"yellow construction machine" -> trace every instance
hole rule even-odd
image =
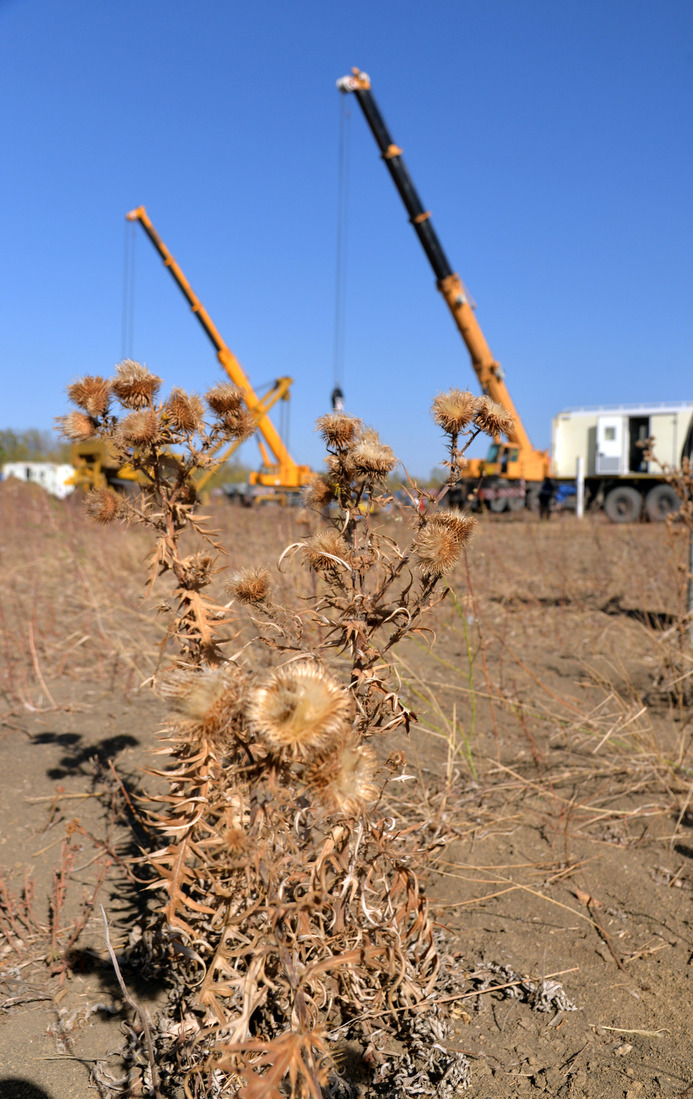
[[[369,76],[356,68],[350,74],[337,81],[339,91],[355,94],[421,244],[435,274],[437,287],[443,296],[470,355],[472,365],[483,391],[513,415],[515,426],[506,442],[496,439],[485,460],[472,460],[454,496],[463,504],[471,494],[495,511],[521,509],[534,498],[549,470],[549,453],[534,448],[518,414],[505,383],[503,370],[492,354],[479,325],[461,278],[452,268],[433,228],[429,212],[424,209],[402,157],[402,150],[393,141],[373,96]]]
[[[189,304],[192,311],[215,348],[219,361],[231,380],[244,391],[245,402],[256,423],[256,436],[262,459],[261,469],[250,474],[249,482],[238,495],[248,504],[255,498],[278,498],[283,500],[296,493],[315,476],[308,466],[296,464],[268,415],[277,402],[288,400],[292,377],[279,377],[264,395],[258,397],[238,360],[223,339],[171,253],[156,231],[143,205],[126,214],[127,220],[140,223]],[[76,470],[75,482],[85,487],[98,487],[106,483],[123,486],[138,478],[131,466],[119,466],[102,442],[95,441],[73,445],[71,458]],[[219,466],[233,454],[240,444],[237,440],[217,455],[217,464],[196,482],[197,491],[201,491]]]

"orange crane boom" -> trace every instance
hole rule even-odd
[[[506,464],[502,476],[518,477],[531,481],[542,480],[548,471],[548,454],[533,447],[505,383],[503,370],[494,357],[478,323],[461,278],[452,268],[433,227],[429,212],[425,210],[402,158],[402,150],[394,143],[373,96],[369,76],[355,67],[351,74],[337,81],[338,89],[345,93],[354,93],[383,157],[384,161],[409,215],[410,220],[435,274],[437,287],[443,296],[470,355],[472,366],[484,392],[514,416],[515,426],[509,436],[511,462]]]
[[[311,481],[314,475],[308,466],[296,464],[266,412],[279,400],[287,400],[293,378],[279,377],[270,393],[261,398],[255,392],[241,364],[225,342],[173,256],[156,231],[143,205],[126,214],[127,221],[139,221],[214,347],[219,361],[233,382],[244,391],[246,405],[257,421],[258,440],[263,460],[263,468],[249,477],[252,484],[279,489],[296,489]]]

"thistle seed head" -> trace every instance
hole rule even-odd
[[[88,517],[100,524],[105,525],[120,517],[122,513],[122,501],[118,494],[109,488],[103,487],[92,491],[88,494],[85,507]]]
[[[133,412],[119,424],[118,433],[119,440],[126,445],[140,447],[153,445],[160,440],[160,425],[158,413],[153,408],[146,408],[140,411]]]
[[[99,376],[87,376],[69,385],[67,389],[68,398],[95,419],[101,418],[107,413],[111,394],[110,382]]]
[[[369,428],[364,430],[360,438],[352,448],[349,456],[356,474],[370,476],[379,479],[387,477],[392,471],[397,463],[397,459],[390,447],[380,441],[378,434],[375,430]]]
[[[233,575],[229,581],[228,588],[242,603],[251,605],[263,603],[269,595],[271,584],[270,574],[265,568],[246,568]]]
[[[173,711],[180,716],[185,727],[211,740],[218,740],[240,723],[243,686],[240,670],[234,665],[229,664],[222,667],[206,667],[202,669],[176,667],[159,678],[157,683],[158,693],[168,701]]]
[[[322,435],[327,446],[339,450],[347,449],[356,439],[362,426],[360,419],[341,413],[332,413],[320,417],[316,422],[316,428]]]
[[[303,558],[309,566],[318,572],[322,572],[337,568],[344,567],[349,557],[349,548],[344,538],[334,528],[328,528],[317,532],[304,542],[302,550]]]
[[[358,745],[351,736],[345,744],[309,763],[304,774],[306,785],[329,810],[351,818],[358,816],[378,794],[378,788],[374,781],[377,761],[374,751],[366,746]]]
[[[56,424],[62,436],[67,439],[78,442],[83,442],[95,438],[98,433],[98,426],[92,417],[82,412],[76,411],[56,418]]]
[[[460,556],[464,545],[469,540],[476,525],[476,519],[451,510],[442,510],[433,513],[425,525],[418,533],[413,543],[413,550],[420,570],[425,580],[433,580],[445,575],[453,568]]]
[[[244,391],[231,382],[217,384],[206,393],[206,400],[211,410],[219,416],[223,416],[227,413],[238,411],[243,403],[244,399]]]
[[[494,401],[487,395],[483,395],[475,399],[475,410],[474,419],[476,424],[486,433],[494,438],[503,434],[507,436],[513,431],[515,425],[513,416],[499,404]]]
[[[127,359],[116,365],[117,376],[111,385],[112,391],[124,407],[131,409],[139,409],[150,406],[163,381],[153,374],[144,366],[132,360]]]
[[[475,398],[469,390],[462,391],[454,387],[446,392],[437,395],[434,399],[431,409],[434,421],[448,434],[452,435],[457,434],[465,428],[475,416],[476,407]]]
[[[242,441],[252,436],[256,430],[257,422],[249,410],[240,405],[237,409],[227,411],[221,418],[221,423],[228,437]]]
[[[343,484],[345,479],[351,481],[356,472],[350,451],[345,451],[338,455],[330,454],[327,456],[326,463],[329,473],[336,483]]]
[[[241,858],[248,853],[249,845],[249,840],[247,835],[242,828],[232,824],[226,830],[221,833],[228,855],[233,858]]]
[[[199,396],[187,393],[179,388],[174,388],[171,393],[164,407],[166,416],[172,425],[177,431],[187,434],[195,434],[200,428],[204,415],[204,407]]]
[[[330,479],[323,475],[319,475],[304,488],[302,494],[304,506],[318,510],[322,510],[335,500],[335,489]]]
[[[276,751],[286,750],[292,757],[304,757],[329,749],[339,737],[345,734],[350,705],[349,695],[315,663],[304,661],[285,666],[274,671],[263,685],[252,691],[247,710],[249,725]]]

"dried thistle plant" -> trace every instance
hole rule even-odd
[[[192,1020],[166,1049],[161,1026],[162,1059],[186,1066],[185,1087],[213,1087],[204,1094],[319,1098],[339,1075],[331,1052],[338,1029],[352,1028],[380,1063],[377,1034],[407,1034],[413,1016],[432,1005],[440,965],[431,913],[415,867],[427,854],[407,828],[398,828],[379,806],[391,772],[378,762],[377,740],[416,719],[401,696],[392,651],[403,638],[431,633],[424,616],[446,595],[445,576],[459,559],[476,521],[445,508],[409,484],[409,543],[401,547],[381,526],[380,513],[392,502],[387,483],[397,463],[392,450],[356,418],[334,413],[317,421],[327,449],[327,469],[306,491],[306,501],[326,517],[323,529],[283,551],[280,567],[307,568],[315,575],[315,597],[297,611],[275,603],[268,569],[244,569],[227,581],[232,605],[221,607],[206,594],[224,551],[196,511],[194,476],[209,465],[217,443],[247,430],[241,391],[224,384],[207,393],[209,425],[200,400],[176,389],[166,402],[155,403],[161,382],[138,364],[126,361],[106,390],[127,412],[121,420],[94,398],[85,412],[94,436],[108,439],[142,479],[141,493],[133,502],[104,489],[88,498],[89,512],[98,523],[119,519],[148,525],[154,536],[149,585],[164,574],[174,577],[172,636],[178,641],[180,657],[157,683],[172,712],[163,732],[163,746],[174,762],[156,774],[166,785],[150,802],[149,820],[160,842],[149,857],[161,901],[156,919],[179,1017]],[[448,436],[449,486],[459,475],[466,446],[481,429],[496,431],[501,421],[482,400],[454,391],[435,398],[433,415]],[[249,614],[258,631],[254,643],[229,653],[234,614]],[[180,535],[187,527],[199,538],[200,550],[182,557]],[[87,379],[70,387],[70,396],[84,407]]]
[[[230,384],[216,386],[207,393],[208,417],[201,397],[176,388],[165,402],[156,402],[162,381],[137,362],[126,360],[117,365],[115,378],[87,377],[70,384],[67,395],[80,409],[56,420],[65,437],[75,440],[98,439],[111,447],[121,464],[134,470],[138,495],[121,495],[106,487],[91,492],[87,499],[87,513],[102,525],[117,519],[147,526],[156,537],[150,561],[149,586],[165,573],[173,577],[176,614],[170,632],[179,640],[184,658],[193,665],[221,661],[220,633],[227,618],[226,609],[203,594],[216,568],[216,558],[226,554],[203,516],[197,515],[196,477],[214,466],[220,445],[248,436],[250,415],[243,400],[243,392]],[[179,543],[181,533],[190,527],[206,547],[206,551],[183,557]],[[122,406],[120,415],[110,411],[114,400]]]

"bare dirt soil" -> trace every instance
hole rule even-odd
[[[406,753],[410,777],[386,809],[397,822],[417,830],[431,854],[428,892],[439,916],[447,962],[465,977],[447,1006],[455,1024],[454,1048],[465,1051],[471,1063],[470,1099],[537,1095],[599,1099],[648,1099],[693,1096],[693,821],[690,688],[693,665],[675,624],[681,608],[684,538],[660,525],[610,526],[602,520],[557,516],[544,525],[532,517],[484,518],[466,558],[451,578],[452,594],[436,612],[434,644],[406,642],[397,655],[406,698],[420,719],[411,737],[398,736],[386,748]],[[147,544],[141,531],[92,527],[73,501],[62,503],[24,485],[0,483],[0,760],[0,1098],[5,1099],[78,1099],[101,1091],[115,1096],[132,1013],[123,1003],[105,942],[102,904],[126,983],[135,999],[155,1014],[162,991],[143,981],[126,959],[142,914],[156,900],[132,884],[124,867],[139,845],[136,792],[154,781],[144,777],[166,708],[146,684],[161,657],[166,618],[156,612],[166,592],[141,598]],[[287,508],[250,512],[218,504],[214,512],[235,565],[274,561],[315,522]],[[288,591],[309,583],[295,572],[276,579]],[[407,534],[393,516],[383,518],[395,536]]]

